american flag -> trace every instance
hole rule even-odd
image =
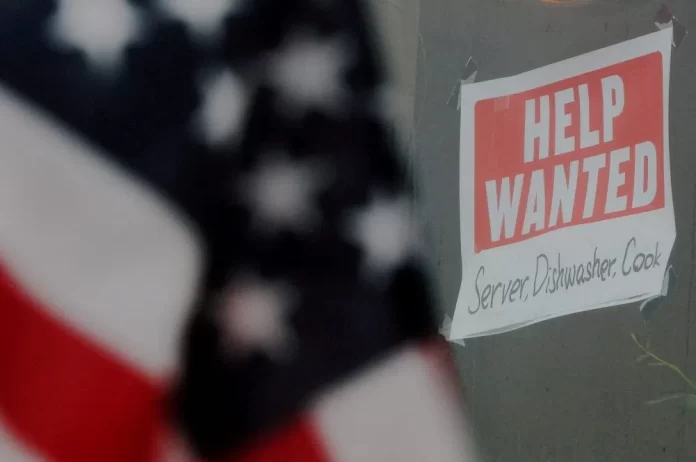
[[[410,187],[384,126],[383,84],[362,5],[353,0],[25,0],[0,4],[0,320],[0,461],[9,462],[301,461],[306,462],[459,462],[474,460],[446,351],[436,340]]]

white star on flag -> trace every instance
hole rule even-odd
[[[51,19],[49,26],[50,35],[61,45],[68,48],[74,48],[82,51],[94,66],[103,71],[111,71],[120,65],[126,47],[138,39],[142,29],[142,22],[137,9],[126,0],[60,0],[57,11]]]
[[[317,216],[312,205],[313,200],[312,195],[322,186],[323,176],[318,167],[313,167],[303,163],[293,162],[283,155],[270,154],[266,158],[244,183],[245,189],[244,196],[251,207],[256,218],[266,227],[277,228],[281,227],[297,230],[305,230],[315,222]]]
[[[281,283],[273,283],[254,277],[244,277],[234,281],[223,296],[221,310],[218,318],[223,334],[223,342],[231,354],[247,355],[253,352],[264,352],[272,359],[281,360],[286,359],[293,351],[295,338],[287,323],[287,316],[296,298],[291,287]]]
[[[189,31],[199,39],[208,40],[216,38],[219,34],[224,21],[227,16],[238,9],[244,0],[159,0],[159,4],[166,14],[184,23]]]
[[[361,210],[353,217],[351,229],[353,239],[360,244],[365,254],[365,261],[369,269],[381,272],[389,271],[411,254],[416,244],[417,230],[411,217],[408,200],[404,197],[394,199],[376,198],[365,208]]]
[[[215,72],[204,78],[201,87],[203,95],[203,100],[197,114],[197,120],[198,128],[206,142],[210,145],[217,146],[232,140],[241,130],[249,99],[249,92],[240,78],[230,70],[223,69]]]
[[[342,74],[348,64],[349,53],[345,46],[338,40],[314,40],[306,38],[296,38],[272,58],[269,73],[273,83],[291,103],[306,106],[313,106],[327,108],[334,108],[340,104],[344,95],[342,79]]]
[[[402,151],[408,152],[410,148],[409,144],[412,136],[410,126],[408,114],[410,113],[407,102],[408,98],[407,94],[401,91],[397,87],[392,84],[387,83],[382,85],[375,90],[374,95],[368,103],[368,107],[371,112],[385,122],[387,128],[391,128],[397,136],[397,141]]]

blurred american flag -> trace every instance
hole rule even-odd
[[[404,201],[410,201],[410,188],[370,96],[381,83],[359,3],[261,0],[254,2],[220,0],[197,3],[174,0],[29,0],[0,11],[0,103],[0,350],[0,461],[82,462],[197,460],[339,462],[473,460],[446,348],[437,342],[418,245]]]

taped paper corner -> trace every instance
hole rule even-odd
[[[651,321],[655,315],[662,307],[664,302],[675,290],[677,278],[676,272],[671,264],[665,272],[662,285],[662,289],[660,294],[646,299],[640,304],[640,311],[645,322]]]
[[[466,345],[464,340],[450,339],[450,335],[452,323],[452,319],[449,315],[445,315],[443,322],[439,329],[439,333],[448,341],[455,344],[465,347]]]
[[[688,34],[688,30],[686,28],[677,18],[667,6],[663,4],[656,14],[654,20],[655,26],[660,30],[672,27],[673,31],[672,46],[676,49],[682,44]]]
[[[464,69],[457,82],[454,86],[447,101],[448,106],[452,107],[456,104],[457,111],[461,109],[460,90],[462,85],[470,84],[474,83],[478,72],[478,66],[473,57],[469,57],[464,67]]]

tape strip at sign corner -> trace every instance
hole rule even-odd
[[[677,275],[673,265],[669,265],[664,275],[662,290],[659,295],[646,299],[641,303],[639,308],[643,319],[646,323],[653,320],[664,304],[674,292],[676,288],[677,279]]]
[[[469,57],[460,76],[454,86],[447,101],[447,105],[454,108],[456,102],[456,110],[459,111],[461,107],[460,91],[462,85],[470,84],[474,83],[478,72],[478,66],[473,57]]]
[[[467,345],[463,339],[451,339],[451,329],[453,320],[450,316],[446,314],[441,325],[439,329],[439,332],[448,342],[464,347]]]
[[[679,48],[688,34],[688,29],[676,17],[666,4],[663,4],[657,12],[654,18],[654,23],[658,30],[662,30],[668,28],[672,28],[673,32],[672,44],[675,49]]]

